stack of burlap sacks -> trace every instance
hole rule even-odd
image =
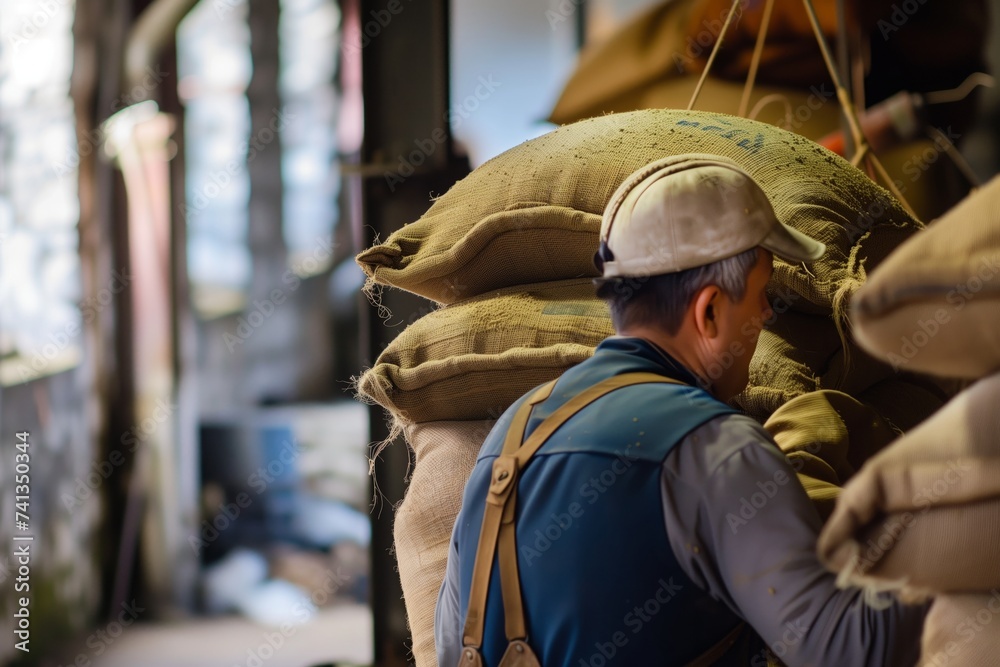
[[[604,114],[654,108],[686,108],[732,5],[732,0],[666,0],[638,13],[607,38],[585,48],[549,118],[560,125]],[[705,111],[744,115],[816,140],[841,129],[841,110],[803,2],[775,3],[754,85],[746,106],[740,111],[751,59],[762,24],[765,2],[741,2],[697,99],[696,108]],[[967,74],[985,69],[982,54],[988,22],[985,0],[966,0],[958,12],[947,6],[921,3],[921,12],[908,15],[906,27],[887,38],[883,28],[900,4],[895,0],[853,0],[845,3],[850,34],[865,43],[869,32],[883,48],[871,55],[874,77],[869,92],[881,100],[903,89],[914,92],[952,88]],[[966,181],[942,152],[944,144],[921,135],[903,144],[879,151],[879,158],[921,220],[933,219],[958,202],[968,190]],[[931,107],[931,123],[953,137],[964,135],[976,106],[972,97],[961,102]],[[814,2],[823,33],[832,45],[838,34],[837,2]],[[884,72],[923,73],[920,82],[888,76]]]
[[[858,349],[842,329],[849,297],[892,250],[923,228],[886,192],[845,161],[804,138],[769,125],[721,114],[667,110],[650,110],[604,116],[569,125],[518,146],[484,164],[438,199],[424,216],[357,257],[371,283],[405,289],[441,305],[403,331],[358,381],[359,396],[384,406],[415,452],[416,465],[407,495],[396,512],[396,552],[418,665],[434,665],[433,612],[447,557],[450,533],[476,454],[492,423],[522,394],[591,355],[594,347],[613,331],[605,305],[594,298],[593,261],[603,209],[620,182],[640,167],[671,154],[702,153],[728,157],[744,168],[766,191],[780,220],[827,244],[827,255],[810,267],[776,261],[771,296],[777,319],[762,335],[751,365],[751,384],[734,402],[762,423],[788,402],[817,390],[829,390],[818,403],[804,406],[808,414],[817,414],[815,436],[801,436],[800,419],[786,420],[788,407],[771,421],[777,440],[803,462],[804,483],[829,511],[838,485],[898,432],[919,423],[944,403],[945,396],[935,385],[902,375]],[[864,437],[848,439],[842,425],[853,420],[866,423]]]
[[[819,541],[820,554],[844,582],[867,587],[872,591],[893,591],[906,600],[936,595],[923,635],[922,666],[982,666],[1000,662],[1000,366],[1000,178],[996,178],[892,254],[856,295],[852,306],[858,339],[869,350],[893,364],[938,375],[976,380],[932,417],[879,453],[848,483]]]

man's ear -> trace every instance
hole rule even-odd
[[[705,338],[715,338],[719,333],[719,307],[722,295],[721,289],[714,285],[708,285],[697,292],[692,302],[694,322],[699,335]]]

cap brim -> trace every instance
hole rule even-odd
[[[810,237],[785,224],[778,223],[759,245],[785,260],[791,262],[812,262],[822,257],[826,250],[826,245]]]

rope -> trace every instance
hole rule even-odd
[[[765,41],[774,4],[774,0],[767,0],[764,11],[761,28],[759,33],[757,39],[752,57],[747,80],[745,84],[737,116],[745,117],[750,97],[755,81]]]
[[[760,112],[771,103],[778,101],[782,102],[785,110],[785,117],[786,125],[790,127],[793,121],[793,110],[790,101],[786,95],[778,93],[773,93],[764,96],[757,102],[751,111],[745,117],[754,121]]]
[[[710,71],[716,56],[722,44],[723,38],[726,33],[737,8],[740,4],[740,0],[734,0],[728,15],[700,78],[697,84],[686,110],[692,110],[700,93],[704,83]]]
[[[943,149],[974,188],[981,186],[981,183],[971,166],[954,145],[947,136],[935,127],[930,126],[926,129],[931,138],[942,142]]]
[[[868,164],[872,165],[887,187],[897,200],[899,200],[906,211],[916,220],[921,220],[915,212],[910,206],[891,178],[878,158],[872,151],[868,151],[867,156]]]
[[[848,123],[858,153],[863,153],[868,162],[876,171],[883,180],[886,186],[909,214],[915,219],[920,219],[898,189],[875,154],[868,148],[868,143],[861,130],[856,111],[851,101],[849,94],[843,86],[825,40],[813,5],[812,0],[802,0],[808,15],[824,60],[837,92],[837,96]]]
[[[852,165],[858,168],[861,162],[867,154],[870,148],[866,142],[855,154],[850,161]]]

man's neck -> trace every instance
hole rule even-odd
[[[660,329],[652,327],[640,326],[617,332],[618,335],[643,339],[666,352],[670,357],[679,363],[693,375],[697,378],[700,387],[713,394],[712,384],[704,367],[700,362],[697,355],[692,349],[692,345],[686,345],[680,336],[670,336]]]

